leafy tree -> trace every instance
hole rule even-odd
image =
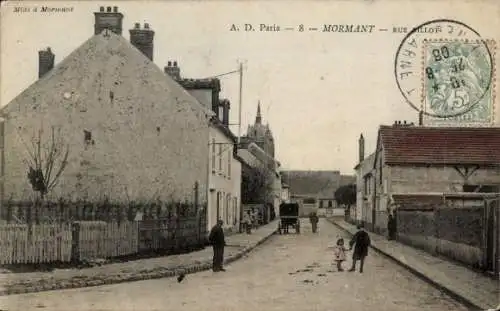
[[[248,166],[242,169],[242,182],[241,191],[242,203],[249,204],[262,204],[267,202],[269,197],[272,193],[273,187],[272,172],[264,167],[266,166],[248,167]]]
[[[356,202],[356,185],[354,184],[349,184],[339,187],[335,192],[334,197],[338,205],[345,205],[349,209],[352,204],[353,206]]]
[[[56,136],[54,127],[52,126],[50,140],[44,143],[42,141],[42,130],[38,130],[38,136],[33,138],[31,148],[28,148],[28,153],[30,157],[29,162],[29,166],[27,176],[33,190],[39,193],[42,200],[57,184],[61,175],[66,167],[69,153],[69,145],[64,144],[59,130]]]

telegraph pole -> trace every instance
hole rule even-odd
[[[242,95],[243,75],[243,66],[242,62],[240,62],[239,67],[240,82],[239,87],[239,107],[238,126],[238,146],[240,145],[241,141],[241,128],[242,108]]]

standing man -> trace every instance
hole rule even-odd
[[[394,240],[395,238],[395,234],[397,229],[396,226],[396,220],[394,216],[393,212],[389,211],[388,220],[388,239],[390,240]]]
[[[312,232],[315,233],[316,233],[317,229],[317,225],[319,221],[319,219],[316,213],[315,212],[311,212],[309,216],[312,228]]]
[[[355,243],[355,246],[352,259],[353,259],[352,266],[349,272],[355,271],[356,267],[356,261],[359,260],[360,262],[360,268],[359,272],[363,274],[363,269],[365,257],[368,255],[368,249],[371,244],[370,238],[368,234],[364,229],[363,224],[359,224],[357,228],[358,230],[353,237],[350,242],[350,249]]]
[[[223,267],[224,253],[224,248],[226,244],[225,241],[224,234],[222,226],[223,225],[223,221],[219,219],[216,224],[211,230],[209,236],[209,241],[213,248],[213,272],[226,271]]]
[[[252,226],[252,219],[250,214],[250,210],[247,210],[243,217],[243,221],[242,221],[245,227],[246,231],[247,234],[251,234]]]

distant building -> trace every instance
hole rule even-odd
[[[63,145],[69,145],[68,163],[58,183],[50,194],[51,199],[81,200],[95,202],[107,199],[122,202],[149,202],[156,199],[193,202],[195,183],[199,183],[199,204],[206,204],[207,198],[209,119],[213,113],[200,105],[197,100],[176,83],[152,62],[152,31],[147,24],[141,29],[133,28],[130,43],[121,36],[123,15],[115,8],[102,8],[95,15],[95,34],[54,67],[54,55],[50,49],[39,53],[40,79],[25,90],[0,111],[5,119],[1,142],[6,148],[3,153],[4,163],[2,181],[3,199],[23,200],[32,197],[34,193],[27,177],[33,149],[32,143],[41,133],[42,143],[50,143],[52,129]]]
[[[282,194],[281,198],[282,202],[289,203],[290,201],[290,192],[289,187],[286,183],[282,183]]]
[[[500,192],[500,127],[484,127],[479,128],[465,127],[423,127],[403,124],[399,122],[391,126],[383,126],[379,127],[376,152],[373,167],[374,171],[375,209],[373,222],[378,231],[385,232],[387,225],[387,209],[391,201],[391,196],[399,194],[413,194],[467,192]]]
[[[315,211],[321,214],[325,213],[324,208],[335,208],[336,204],[334,194],[337,189],[341,186],[355,181],[354,176],[341,175],[339,171],[309,171],[291,170],[282,172],[284,182],[290,187],[290,199],[301,204],[301,214],[304,216],[308,215],[310,212]]]

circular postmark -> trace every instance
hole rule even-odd
[[[439,19],[426,22],[412,29],[404,38],[398,48],[395,59],[395,76],[398,87],[406,102],[414,109],[432,117],[445,118],[460,116],[472,110],[478,103],[488,98],[494,72],[492,55],[487,43],[475,30],[461,22],[452,20]]]

